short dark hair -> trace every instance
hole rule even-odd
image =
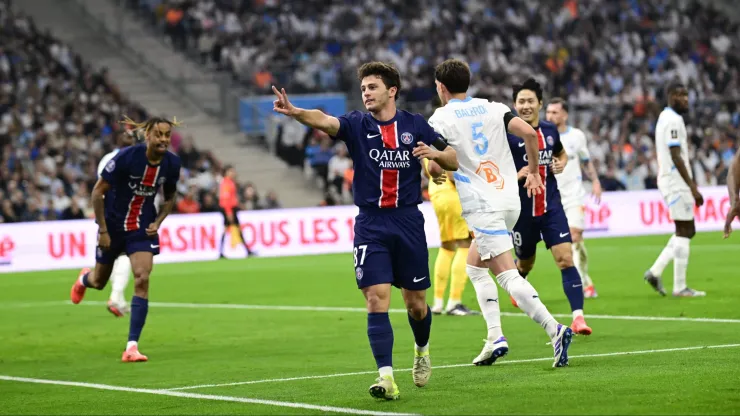
[[[397,91],[394,97],[397,101],[401,88],[401,79],[399,70],[394,65],[376,61],[366,63],[360,66],[357,71],[357,76],[360,81],[366,77],[374,75],[380,77],[386,87],[387,88],[396,87]]]
[[[521,84],[517,84],[513,85],[513,96],[512,94],[513,101],[516,101],[519,92],[523,90],[529,90],[534,91],[540,103],[543,99],[543,90],[539,82],[538,82],[533,78],[528,78],[525,82]]]
[[[471,79],[471,72],[468,64],[463,61],[456,59],[448,59],[435,67],[435,79],[444,85],[450,93],[454,94],[467,92]]]
[[[683,83],[682,83],[678,81],[673,81],[668,85],[666,89],[666,94],[668,98],[679,90],[683,89],[687,89],[686,88]]]
[[[230,164],[226,164],[223,169],[223,173],[224,175],[230,170],[234,168],[234,166]]]
[[[560,97],[555,97],[550,100],[549,104],[560,104],[562,108],[565,112],[568,112],[569,110],[568,104],[566,100]]]

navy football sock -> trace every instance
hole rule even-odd
[[[87,272],[89,273],[85,273],[82,277],[81,282],[84,286],[88,288],[92,288],[92,286],[89,282],[89,276],[91,272]]]
[[[562,276],[563,289],[569,301],[572,311],[578,310],[582,310],[584,306],[584,302],[583,285],[579,274],[576,267],[572,266],[561,270]]]
[[[427,345],[429,341],[432,319],[432,314],[428,305],[426,317],[421,320],[416,320],[408,313],[408,319],[414,335],[416,346],[423,347]]]
[[[367,332],[373,354],[378,368],[387,367],[392,367],[392,353],[394,338],[393,332],[388,313],[371,313],[368,313],[368,325]]]
[[[141,298],[137,296],[133,296],[131,303],[131,309],[130,328],[128,341],[138,341],[145,323],[148,311],[148,299]]]

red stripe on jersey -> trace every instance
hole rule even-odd
[[[398,206],[399,188],[399,170],[395,169],[382,169],[380,175],[380,180],[381,194],[379,200],[379,206],[382,208],[394,208]],[[387,125],[379,126],[381,132],[384,148],[391,149],[397,149],[399,146],[398,141],[397,122]]]
[[[390,169],[386,170],[382,170],[380,179],[381,183],[381,195],[379,203],[380,208],[394,208],[398,206],[398,195],[399,175],[399,171]]]
[[[379,126],[381,132],[383,143],[385,148],[394,149],[398,149],[397,121],[393,123],[388,125]]]
[[[146,197],[139,195],[134,195],[134,196],[129,205],[124,224],[124,231],[134,231],[140,229],[139,220],[144,202]],[[146,167],[140,184],[143,186],[154,187],[159,169],[159,165],[155,168],[148,165]]]
[[[539,172],[544,188],[543,192],[538,195],[535,195],[533,199],[533,216],[541,216],[547,211],[547,189],[546,185],[547,171],[547,166],[539,165]],[[538,148],[540,152],[546,149],[545,139],[540,128],[536,130],[538,138]]]

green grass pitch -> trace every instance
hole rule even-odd
[[[486,330],[482,317],[434,317],[431,339],[432,377],[426,388],[416,388],[411,381],[413,339],[398,291],[394,291],[392,321],[395,331],[394,364],[402,398],[394,402],[378,402],[366,392],[377,375],[367,339],[363,298],[355,284],[351,254],[285,258],[265,258],[197,263],[157,265],[152,273],[149,314],[139,347],[150,358],[148,363],[126,364],[119,362],[128,332],[128,318],[115,319],[102,306],[110,291],[90,291],[80,306],[66,302],[77,270],[0,275],[0,414],[334,414],[339,413],[492,414],[740,414],[740,267],[740,240],[722,241],[720,233],[698,234],[692,243],[688,279],[690,286],[707,292],[707,298],[688,299],[662,298],[641,280],[667,240],[667,236],[588,240],[590,270],[600,297],[586,300],[586,313],[595,335],[574,338],[569,368],[551,369],[551,348],[542,329],[512,307],[500,288],[503,328],[511,347],[509,355],[490,368],[468,365],[481,349]],[[550,254],[542,248],[530,279],[550,311],[569,324],[569,308]],[[477,310],[473,288],[467,285],[464,303]],[[669,292],[672,286],[672,265],[663,274]],[[431,265],[437,250],[431,251]]]

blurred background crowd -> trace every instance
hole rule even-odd
[[[376,59],[394,63],[402,73],[403,83],[399,107],[430,115],[435,106],[433,67],[447,57],[459,57],[469,62],[475,79],[468,94],[512,104],[511,85],[532,75],[545,85],[547,97],[560,96],[570,101],[570,123],[584,131],[605,191],[655,189],[657,172],[653,137],[655,122],[665,104],[664,87],[675,78],[688,85],[691,110],[686,118],[691,144],[692,168],[699,186],[726,184],[728,166],[737,146],[740,111],[738,100],[740,45],[738,25],[705,2],[684,0],[555,0],[551,1],[415,0],[362,1],[358,0],[122,0],[173,48],[191,56],[207,68],[228,74],[249,93],[266,95],[274,82],[294,94],[317,92],[357,93],[356,67],[363,61]],[[89,216],[89,196],[99,158],[111,148],[123,113],[142,120],[147,111],[128,101],[104,71],[95,72],[63,43],[35,28],[33,22],[0,6],[0,125],[2,218],[4,222]],[[351,203],[352,164],[343,145],[288,119],[281,119],[273,134],[276,154],[324,188],[326,204]],[[175,136],[172,149],[183,158],[181,213],[217,210],[217,189],[223,169],[206,149],[194,149],[191,138]],[[279,208],[275,193],[259,194],[252,183],[239,184],[243,209]]]

